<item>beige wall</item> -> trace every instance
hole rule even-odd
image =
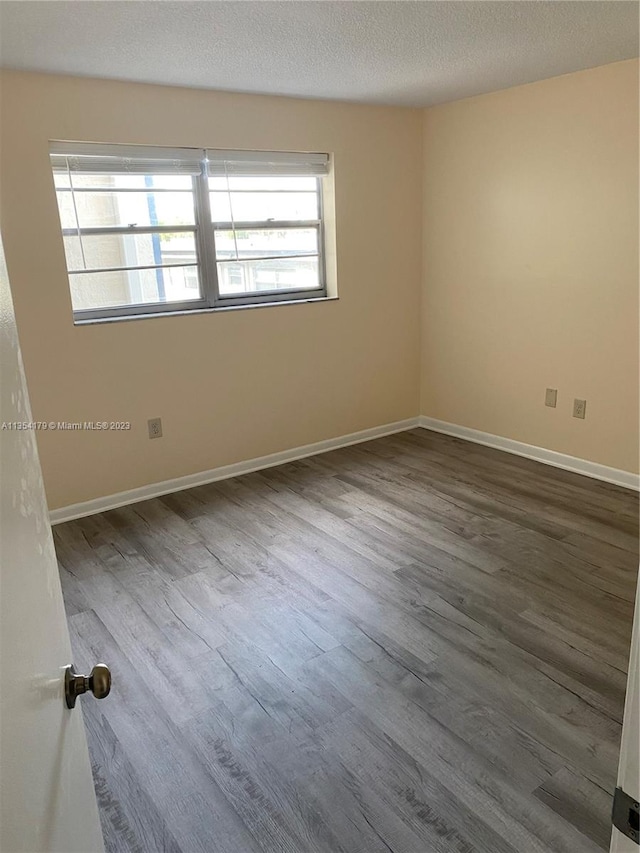
[[[631,471],[638,471],[638,63],[627,61],[422,111],[239,95],[82,79],[5,72],[2,76],[1,128],[2,226],[34,416],[45,421],[131,420],[131,433],[40,433],[38,439],[50,506],[54,508],[422,414]],[[59,139],[233,148],[323,150],[334,154],[339,300],[322,304],[270,307],[74,328],[48,154],[48,139]],[[148,441],[145,421],[162,416],[164,439]],[[570,417],[573,397],[587,398],[587,420]],[[544,407],[544,388],[559,388],[558,409]]]
[[[5,72],[2,77],[2,229],[34,417],[45,421],[131,420],[131,433],[39,433],[38,440],[50,508],[54,508],[379,425],[417,415],[419,395],[419,297],[421,266],[421,111],[237,95],[83,79]],[[339,301],[74,327],[55,197],[48,159],[48,139],[209,147],[328,151],[334,155]],[[146,421],[155,415],[163,418],[164,438],[148,441]]]
[[[631,60],[426,110],[424,118],[424,269],[421,412],[425,415],[551,449],[629,471],[638,472],[638,62]],[[588,400],[585,421],[571,417],[574,396]],[[544,408],[545,387],[558,388],[558,409]]]

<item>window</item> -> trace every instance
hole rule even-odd
[[[51,159],[60,216],[74,316],[77,321],[124,316],[324,297],[326,293],[323,251],[322,187],[329,168],[329,155],[155,148],[73,143],[51,143]]]

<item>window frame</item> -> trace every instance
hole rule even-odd
[[[326,252],[325,239],[324,194],[326,174],[296,174],[315,178],[318,210],[318,220],[267,220],[215,223],[211,214],[208,159],[216,150],[195,149],[200,153],[200,174],[191,174],[194,211],[194,224],[183,226],[111,226],[80,228],[60,228],[62,237],[76,235],[80,236],[157,233],[189,233],[194,235],[196,264],[143,265],[139,267],[107,267],[86,272],[125,272],[135,270],[193,266],[197,271],[200,284],[200,298],[181,301],[162,301],[82,309],[72,309],[74,324],[152,316],[159,316],[283,303],[316,301],[328,298],[325,259]],[[280,256],[284,258],[318,257],[318,286],[313,288],[292,288],[229,294],[220,294],[215,241],[216,230],[277,230],[297,228],[317,228],[317,254]],[[51,143],[50,154],[59,153],[71,157],[76,150],[82,153],[93,152],[96,156],[117,157],[122,149],[122,156],[144,160],[146,151],[194,152],[194,149],[150,149],[140,146],[137,154],[136,146],[102,145],[95,143]],[[255,155],[250,161],[269,163],[269,158],[284,158],[296,155],[283,152],[254,152],[238,151],[221,154]],[[267,166],[262,172],[257,169],[245,174],[255,177],[273,177]],[[71,294],[71,276],[79,271],[69,270],[65,251],[65,265]],[[241,264],[243,260],[267,260],[259,256],[255,258],[237,259]],[[70,179],[69,192],[74,193],[73,183]],[[303,159],[308,155],[300,153],[296,156]],[[326,156],[328,174],[330,156]],[[114,169],[110,174],[125,173]]]

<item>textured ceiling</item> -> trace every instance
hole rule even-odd
[[[10,68],[226,90],[414,106],[430,105],[638,56],[638,2],[553,0],[474,0],[371,2],[364,0],[289,0],[285,2],[162,0],[91,0],[0,0],[0,64]]]

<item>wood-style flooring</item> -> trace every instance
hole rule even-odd
[[[77,669],[84,671],[100,660],[113,669],[113,693],[103,701],[81,698],[108,853],[455,853],[590,853],[608,849],[611,797],[615,783],[638,557],[638,497],[626,490],[428,431],[415,430],[61,525],[55,535]]]

